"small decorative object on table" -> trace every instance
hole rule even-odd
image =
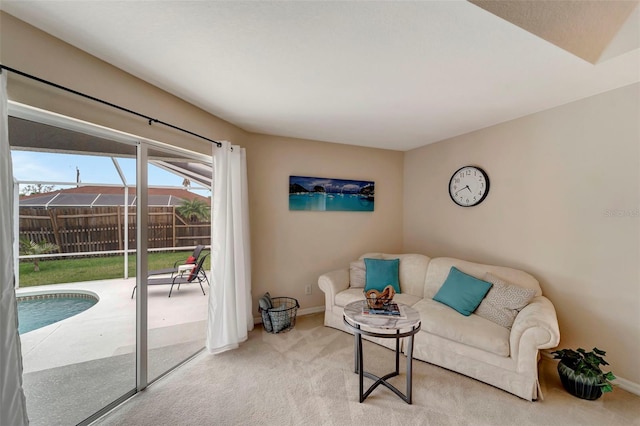
[[[273,297],[273,299],[268,292],[259,299],[259,311],[261,315],[264,329],[270,333],[277,333],[289,331],[294,328],[296,320],[297,309],[299,308],[299,304],[296,299],[287,297]]]
[[[395,294],[395,288],[391,285],[387,285],[382,292],[373,289],[365,292],[365,296],[367,301],[367,304],[370,309],[380,309],[387,305],[391,303]]]
[[[613,388],[610,380],[614,380],[615,377],[612,372],[603,372],[599,365],[609,365],[604,359],[606,352],[594,347],[592,352],[586,352],[583,348],[578,348],[577,351],[570,349],[564,349],[553,351],[554,359],[560,359],[557,369],[564,388],[573,395],[580,398],[590,400],[596,400],[605,392],[611,392]]]

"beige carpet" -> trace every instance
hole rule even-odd
[[[458,374],[424,362],[414,361],[413,405],[408,405],[387,389],[380,385],[363,404],[358,402],[358,376],[353,373],[353,336],[322,325],[322,313],[298,318],[296,328],[288,333],[272,335],[257,327],[239,349],[215,356],[203,354],[156,383],[99,421],[100,425],[425,425],[640,425],[640,398],[619,388],[595,401],[584,401],[570,395],[563,390],[555,370],[555,361],[542,359],[540,378],[545,397],[544,401],[528,402],[503,391]],[[381,375],[393,370],[394,352],[365,341],[364,352],[365,370]],[[391,379],[398,388],[403,389],[405,375]],[[404,373],[405,361],[402,357],[400,371]]]

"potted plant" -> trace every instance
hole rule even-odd
[[[573,395],[583,399],[592,400],[598,399],[605,392],[610,392],[614,389],[610,381],[616,379],[612,372],[603,372],[600,366],[609,365],[604,359],[606,352],[594,347],[591,352],[587,352],[583,349],[579,348],[575,351],[571,349],[564,349],[553,351],[554,359],[560,359],[558,366],[558,370],[562,384],[567,391]]]

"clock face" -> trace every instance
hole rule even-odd
[[[482,202],[487,196],[489,189],[489,180],[487,175],[481,168],[473,166],[465,166],[456,171],[452,176],[449,183],[449,193],[452,200],[457,204],[464,207],[469,207],[474,206]]]

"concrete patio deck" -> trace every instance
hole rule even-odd
[[[131,296],[136,279],[118,279],[23,288],[16,291],[17,296],[57,292],[89,291],[96,294],[100,300],[86,311],[64,320],[21,335],[24,381],[29,417],[33,425],[75,424],[135,387],[136,301]],[[205,338],[209,287],[204,283],[205,297],[197,284],[181,285],[179,292],[175,287],[170,299],[168,296],[170,285],[150,286],[148,292],[149,379],[152,380],[205,346]]]

